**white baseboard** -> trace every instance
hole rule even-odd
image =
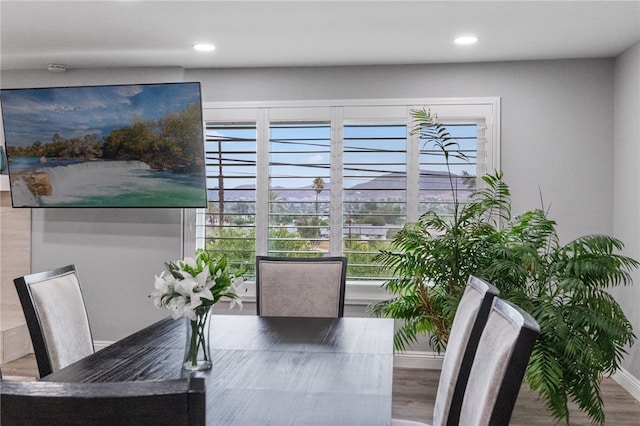
[[[619,385],[633,396],[636,400],[640,401],[640,380],[631,374],[626,370],[624,368],[620,368],[612,377]]]
[[[444,355],[433,352],[418,351],[397,352],[394,357],[394,367],[405,368],[441,369],[443,359]],[[640,380],[621,367],[612,377],[617,383],[633,397],[640,402]]]
[[[437,369],[441,369],[444,354],[439,354],[434,352],[418,351],[407,351],[405,352],[397,352],[394,356],[394,367],[405,368]]]
[[[394,367],[405,368],[441,369],[444,354],[438,354],[434,352],[418,351],[397,352],[394,357]],[[621,367],[612,377],[617,383],[633,397],[640,402],[640,380]]]
[[[113,341],[109,341],[93,340],[94,348],[96,352],[114,343]]]

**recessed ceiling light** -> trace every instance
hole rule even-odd
[[[211,44],[194,44],[193,47],[196,51],[210,52],[214,50],[215,50],[215,46]]]
[[[476,43],[478,40],[478,38],[474,36],[461,36],[454,39],[454,42],[459,45],[467,45]]]

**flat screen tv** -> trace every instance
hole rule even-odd
[[[204,133],[200,84],[188,82],[172,83],[17,89],[0,89],[1,105],[12,203],[13,207],[158,207],[185,208],[206,207],[206,177],[204,159]]]

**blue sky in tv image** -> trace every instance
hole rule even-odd
[[[86,135],[92,135],[98,140],[107,135],[114,129],[120,128],[131,124],[133,119],[156,120],[173,111],[183,110],[189,105],[201,103],[199,83],[166,83],[131,85],[66,87],[22,89],[5,89],[0,91],[0,100],[2,107],[6,146],[30,146],[36,141],[44,143],[50,142],[56,133],[65,139],[82,138]]]

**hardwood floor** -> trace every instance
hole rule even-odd
[[[13,379],[34,380],[38,378],[38,370],[34,354],[30,354],[16,360],[0,365],[0,369],[3,379],[7,379],[9,378]]]
[[[394,368],[393,403],[393,417],[424,422],[429,422],[431,418],[439,376],[439,370]],[[635,426],[640,425],[640,402],[634,398],[612,379],[606,378],[601,385],[605,407],[606,424],[613,426]],[[510,424],[516,426],[552,425],[556,424],[548,412],[543,401],[539,398],[537,393],[530,390],[525,384],[519,393]],[[575,407],[571,407],[570,425],[592,425],[586,415],[582,413]]]
[[[429,422],[431,418],[439,376],[439,370],[395,368],[393,380],[393,417],[424,422]],[[630,395],[612,379],[606,378],[601,385],[605,406],[606,424],[613,426],[635,426],[640,425],[640,402],[636,400]],[[537,393],[530,391],[525,385],[520,391],[510,424],[516,426],[552,425],[556,424],[548,413],[543,402],[539,398]],[[12,376],[22,377],[28,380],[34,380],[38,374],[34,356],[28,355],[24,357],[1,366],[3,377]],[[576,408],[572,406],[570,425],[575,426],[590,425],[589,419]]]

